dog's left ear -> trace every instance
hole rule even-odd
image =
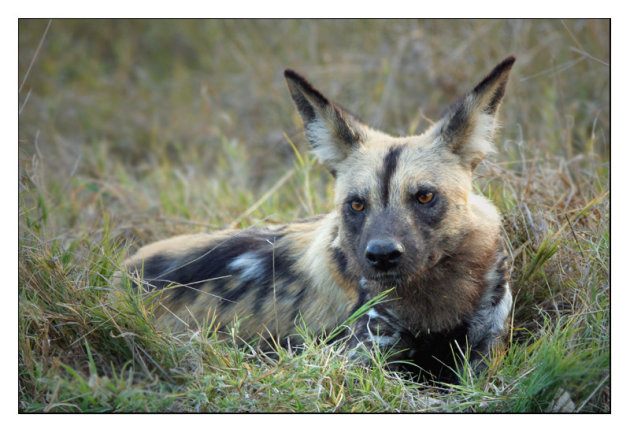
[[[492,149],[492,142],[495,129],[495,117],[504,95],[510,71],[515,61],[514,57],[510,56],[497,65],[482,81],[478,83],[472,91],[452,105],[439,123],[438,134],[441,139],[441,143],[446,146],[454,153],[459,156],[463,164],[473,170]]]

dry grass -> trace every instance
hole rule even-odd
[[[523,412],[559,411],[610,412],[610,204],[609,195],[610,139],[609,22],[604,20],[346,21],[54,20],[48,29],[46,19],[19,21],[19,409],[25,412],[68,411],[244,411],[305,412],[466,411]],[[422,131],[451,102],[509,53],[518,57],[500,117],[505,125],[497,141],[498,154],[479,169],[478,188],[502,209],[513,266],[514,311],[513,330],[506,352],[497,354],[487,375],[464,375],[461,385],[440,390],[408,381],[377,366],[368,370],[347,364],[344,356],[310,338],[304,353],[282,352],[272,360],[253,348],[239,350],[235,344],[214,342],[212,330],[186,338],[172,336],[155,329],[143,304],[131,298],[125,308],[108,305],[103,294],[112,289],[111,277],[122,257],[143,243],[180,233],[304,217],[330,210],[331,178],[311,159],[281,74],[286,66],[302,72],[328,95],[370,123],[396,135]]]

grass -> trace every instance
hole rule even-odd
[[[18,336],[19,412],[610,412],[610,138],[609,21],[603,20],[350,21],[54,20],[47,29],[48,20],[19,20],[19,332]],[[315,163],[301,134],[301,124],[281,77],[284,66],[300,70],[329,96],[374,125],[395,134],[420,133],[457,96],[462,94],[509,53],[518,57],[500,116],[504,126],[497,140],[497,154],[478,169],[477,189],[501,208],[512,265],[512,284],[515,301],[508,345],[492,357],[488,371],[476,375],[464,366],[460,384],[439,386],[413,382],[382,367],[382,354],[376,354],[373,368],[352,365],[338,347],[325,345],[304,329],[305,345],[298,353],[279,348],[276,357],[267,356],[255,344],[239,347],[237,337],[219,342],[211,323],[196,333],[170,335],[154,327],[150,309],[132,295],[115,306],[106,299],[121,260],[142,244],[176,234],[291,220],[329,211],[333,192],[329,175]]]

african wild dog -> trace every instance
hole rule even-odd
[[[352,325],[352,351],[375,344],[385,351],[398,354],[393,359],[408,359],[439,378],[448,378],[446,366],[453,366],[454,354],[469,351],[474,362],[489,354],[492,344],[503,335],[512,301],[507,279],[507,268],[499,214],[489,201],[472,192],[473,171],[491,149],[496,113],[503,96],[514,57],[508,57],[421,136],[394,137],[366,126],[334,104],[297,73],[287,69],[284,74],[315,154],[335,178],[334,210],[328,214],[280,226],[179,236],[145,246],[124,263],[128,273],[142,276],[144,289],[163,289],[156,312],[159,322],[177,331],[215,317],[216,322],[228,327],[234,317],[240,318],[239,336],[245,340],[272,335],[278,341],[293,341],[297,319],[316,333],[332,331],[368,300],[394,286],[387,302],[377,304]]]

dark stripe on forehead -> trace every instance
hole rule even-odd
[[[380,177],[381,181],[381,197],[384,208],[388,205],[391,179],[396,169],[397,164],[401,151],[402,153],[403,146],[397,146],[389,149],[389,150],[384,159],[384,163],[382,172]]]

